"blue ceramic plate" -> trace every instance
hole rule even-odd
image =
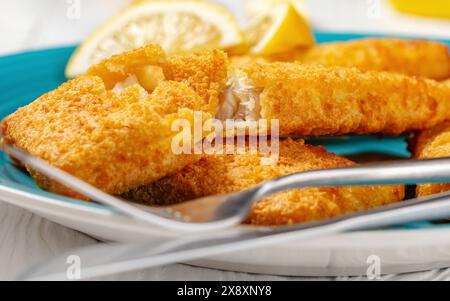
[[[0,92],[0,119],[13,112],[18,108],[31,102],[41,95],[57,87],[66,80],[64,76],[65,65],[75,48],[67,47],[28,52],[4,57],[0,57]],[[315,139],[310,143],[326,145],[327,149],[340,155],[354,155],[372,153],[405,158],[409,156],[406,142],[404,137],[374,137],[354,136],[350,137]],[[0,185],[8,189],[17,190],[55,201],[68,203],[72,205],[99,209],[110,211],[107,207],[93,203],[87,203],[46,192],[39,189],[32,179],[12,166],[5,155],[0,154]],[[367,37],[363,35],[316,33],[317,42],[325,42]],[[410,228],[444,227],[442,225],[438,225],[427,222],[404,226]]]
[[[446,224],[424,222],[388,229],[347,233],[312,240],[273,245],[217,256],[188,264],[227,270],[256,273],[301,276],[346,276],[367,274],[367,259],[375,253],[383,262],[383,273],[392,274],[442,268],[450,266],[450,227]],[[39,189],[31,178],[13,167],[5,155],[0,153],[0,199],[14,205],[22,207],[57,223],[80,231],[103,240],[126,242],[150,239],[171,234],[128,217],[121,215],[107,207],[93,203],[87,203],[49,193]],[[75,48],[69,47],[28,52],[0,58],[0,119],[32,101],[44,93],[57,87],[66,80],[63,72],[67,61]],[[372,153],[380,154],[384,156],[409,157],[405,137],[348,137],[316,139],[308,142],[315,144],[323,144],[331,151],[341,155],[353,155]],[[360,35],[317,33],[316,37],[319,42],[346,40],[364,37]]]

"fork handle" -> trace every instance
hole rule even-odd
[[[271,229],[252,229],[248,231],[239,231],[239,229],[234,233],[209,233],[207,237],[183,238],[163,238],[134,245],[98,245],[81,249],[59,256],[37,266],[21,275],[20,280],[65,280],[67,267],[66,260],[68,255],[76,254],[83,259],[83,278],[101,277],[116,273],[130,272],[136,270],[181,262],[188,262],[201,258],[206,258],[230,252],[234,252],[293,241],[298,241],[321,237],[332,234],[361,230],[366,230],[386,226],[431,219],[440,219],[450,216],[450,194],[441,194],[443,195],[427,197],[425,201],[414,200],[406,209],[405,205],[411,202],[401,203],[361,213],[318,222]]]
[[[376,185],[405,184],[436,183],[441,183],[450,182],[450,157],[446,158],[442,158],[421,160],[396,161],[389,163],[382,163],[362,165],[360,166],[311,171],[293,174],[267,182],[261,185],[256,195],[257,201],[274,193],[292,189],[311,187],[355,186]]]

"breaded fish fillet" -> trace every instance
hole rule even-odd
[[[344,42],[323,43],[307,49],[300,49],[264,58],[260,57],[244,56],[240,56],[231,58],[232,64],[237,65],[241,65],[245,63],[257,62],[262,60],[271,61],[280,61],[321,64],[327,66],[356,67],[364,70],[397,72],[412,76],[423,77],[438,80],[442,80],[450,77],[450,58],[447,44],[432,41],[420,40],[386,39],[388,38],[372,38],[370,39],[361,39]]]
[[[450,122],[445,122],[431,129],[421,132],[414,140],[414,145],[412,145],[415,158],[424,159],[444,157],[450,157]],[[416,191],[418,197],[444,192],[450,190],[450,183],[444,183],[442,184],[428,184],[418,185]]]
[[[380,39],[362,39],[346,42],[341,42],[322,44],[311,48],[303,53],[299,52],[294,59],[304,63],[316,63],[328,66],[357,67],[364,70],[385,71],[389,71],[401,73],[409,75],[434,79],[439,80],[450,78],[450,59],[448,46],[442,43],[423,40],[413,40],[391,39],[384,38]]]
[[[193,123],[194,110],[202,112],[205,118],[212,118],[217,110],[217,95],[226,83],[227,59],[223,52],[215,51],[189,56],[188,60],[195,58],[189,66],[178,64],[169,64],[160,48],[156,46],[149,46],[132,52],[113,57],[94,67],[85,76],[81,76],[62,85],[57,89],[44,95],[32,103],[18,110],[4,120],[2,125],[3,143],[12,144],[89,183],[110,194],[119,194],[154,181],[174,172],[199,159],[193,155],[175,155],[171,148],[172,139],[176,133],[171,130],[173,120],[184,119]],[[150,92],[140,85],[138,76],[134,73],[138,66],[153,65],[171,74],[178,72],[187,77],[163,77]],[[31,174],[42,188],[54,192],[83,199],[83,197],[48,179],[29,168]],[[184,58],[176,58],[177,62]]]
[[[254,186],[264,181],[297,172],[355,165],[356,164],[346,159],[327,152],[324,148],[305,145],[303,141],[286,140],[280,142],[280,157],[277,164],[269,165],[262,164],[260,155],[247,153],[242,155],[213,155],[205,156],[199,161],[186,167],[181,171],[149,185],[128,192],[124,197],[133,201],[149,204],[171,204],[206,196],[231,192],[240,191]],[[265,199],[253,206],[247,222],[256,225],[279,225],[299,223],[324,219],[344,214],[376,207],[400,201],[404,196],[404,186],[371,186],[367,187],[315,188],[302,189],[279,193]]]
[[[369,71],[365,72],[356,68],[328,67],[317,65],[301,65],[293,63],[255,63],[243,67],[234,74],[228,85],[229,92],[224,94],[218,116],[221,120],[232,119],[279,119],[281,135],[336,135],[352,133],[361,134],[375,134],[379,133],[396,135],[409,131],[426,129],[450,118],[450,86],[433,80],[411,77],[396,73]]]

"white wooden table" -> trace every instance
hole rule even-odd
[[[84,37],[94,28],[126,4],[127,0],[81,0],[81,19],[71,19],[67,17],[67,8],[75,1],[51,0],[14,0],[16,1],[0,0],[0,55],[30,49],[75,43]],[[83,234],[56,224],[17,207],[9,205],[0,201],[0,280],[12,280],[22,271],[43,260],[76,248],[98,243],[98,241]],[[371,14],[371,7],[355,5],[355,1],[359,3],[364,2],[359,0],[329,1],[327,5],[330,9],[325,12],[322,8],[325,0],[317,0],[314,5],[309,6],[313,21],[323,29],[383,32],[394,30],[399,33],[450,38],[450,23],[443,21],[416,20],[409,17],[397,17],[381,3],[381,14]],[[184,265],[172,265],[164,267],[108,277],[102,279],[115,280],[298,280],[308,280],[313,279],[244,274],[192,267]],[[382,279],[399,280],[450,280],[450,269],[400,275],[386,276]],[[336,280],[366,280],[363,278],[347,278],[341,277]],[[360,10],[361,14],[355,18],[355,6]],[[330,8],[338,2],[340,6],[336,8]],[[332,19],[327,12],[334,12]],[[331,280],[334,278],[321,278],[321,280]],[[369,5],[374,1],[367,1]]]

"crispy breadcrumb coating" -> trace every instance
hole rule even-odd
[[[443,43],[425,40],[392,39],[388,38],[371,38],[367,39],[359,39],[343,42],[335,42],[319,44],[310,48],[301,48],[288,52],[270,56],[264,59],[271,61],[280,61],[321,64],[327,66],[356,67],[364,70],[397,72],[412,76],[423,77],[438,80],[442,80],[450,77],[450,59],[448,45]],[[244,62],[244,58],[237,58],[235,62]],[[254,57],[255,61],[261,59]],[[247,62],[252,61],[248,57]]]
[[[143,85],[141,75],[150,77],[156,74],[143,74],[146,68],[150,66],[157,66],[161,68],[164,76],[161,80],[171,80],[179,82],[183,82],[190,86],[195,92],[205,99],[206,105],[203,109],[213,114],[217,111],[218,99],[218,95],[223,88],[227,80],[227,55],[222,51],[216,50],[187,55],[179,55],[166,57],[160,46],[151,44],[151,45],[118,55],[116,55],[92,67],[87,71],[87,75],[98,76],[102,78],[107,88],[112,89],[116,83],[126,80],[131,75],[137,75],[141,85]]]
[[[46,94],[27,106],[19,109],[4,120],[2,125],[3,143],[12,144],[89,183],[110,194],[119,194],[154,181],[174,172],[199,159],[196,155],[175,155],[171,148],[172,140],[177,133],[170,129],[175,119],[185,119],[193,123],[194,110],[203,112],[203,119],[213,118],[217,108],[217,95],[226,83],[227,61],[225,54],[217,51],[198,54],[198,66],[194,63],[185,70],[178,70],[182,74],[186,74],[187,78],[178,77],[176,81],[167,79],[160,82],[153,91],[146,91],[138,83],[123,85],[116,81],[132,77],[135,69],[142,64],[159,64],[164,69],[167,63],[159,47],[149,46],[138,50],[111,58],[92,68],[86,76],[81,76],[62,85],[58,89]],[[42,188],[53,192],[83,199],[84,197],[52,181],[29,168],[31,174]],[[193,88],[198,83],[191,79],[203,73],[199,85],[204,93],[201,97]]]
[[[384,38],[382,39],[363,39],[346,42],[340,42],[317,45],[304,53],[299,53],[296,59],[301,62],[306,63],[317,63],[329,66],[356,67],[366,70],[383,71],[389,71],[401,73],[408,75],[429,78],[437,80],[445,79],[450,77],[450,59],[448,46],[442,43],[424,40],[413,40],[391,39]]]
[[[415,139],[413,147],[414,156],[415,158],[424,159],[446,157],[450,157],[450,122],[445,122],[431,129],[421,132]],[[439,184],[426,184],[418,185],[416,191],[418,197],[430,195],[443,192],[450,190],[450,183],[445,183]]]
[[[280,142],[280,158],[277,164],[269,165],[262,164],[260,155],[247,153],[243,155],[215,155],[205,156],[199,161],[186,167],[181,171],[151,184],[126,193],[124,197],[133,201],[148,204],[171,204],[212,195],[245,190],[267,180],[297,172],[355,165],[356,164],[346,159],[327,152],[324,148],[305,145],[302,140],[295,141],[290,139]],[[404,196],[404,186],[371,186],[367,187],[315,188],[302,189],[279,193],[265,199],[253,206],[247,223],[258,225],[281,225],[299,223],[324,219],[357,211],[365,210],[400,201]]]
[[[162,97],[168,101],[182,96],[189,103],[202,103],[202,99],[184,84],[175,82],[164,82],[148,97],[142,98],[142,91],[136,86],[129,87],[119,93],[106,90],[100,78],[81,76],[63,85],[58,89],[43,96],[31,104],[17,111],[3,121],[3,131],[4,143],[10,143],[91,184],[108,193],[117,194],[158,179],[195,161],[195,157],[171,155],[171,139],[174,134],[171,130],[171,119],[191,116],[191,112],[187,110],[178,112],[172,115],[161,115],[152,109],[152,103]],[[31,174],[43,189],[69,196],[80,197],[75,193],[29,169]]]
[[[112,89],[116,83],[126,80],[130,74],[137,74],[142,69],[147,66],[157,66],[162,67],[166,62],[166,55],[160,46],[152,44],[132,51],[131,51],[116,55],[113,56],[89,68],[85,75],[96,76],[102,78],[107,89]]]
[[[233,70],[238,69],[251,65],[255,63],[266,63],[275,62],[270,59],[266,57],[251,55],[241,55],[237,56],[233,56],[229,58],[230,65],[230,69]]]
[[[224,52],[216,50],[208,52],[201,52],[197,54],[183,55],[177,55],[169,57],[164,66],[164,73],[167,79],[183,82],[187,83],[193,90],[202,97],[211,97],[216,99],[223,88],[227,80],[228,72],[225,62],[228,62],[227,56]]]
[[[278,119],[280,123],[280,135],[336,135],[352,133],[359,134],[373,134],[377,133],[397,135],[405,132],[429,128],[443,121],[450,119],[450,86],[431,80],[411,77],[396,73],[368,71],[364,72],[356,68],[328,67],[317,65],[302,65],[291,63],[257,63],[242,68],[254,87],[262,91],[259,97],[260,117],[267,119]]]
[[[266,57],[254,56],[249,55],[235,56],[230,58],[232,65],[239,66],[263,61],[270,62],[278,61],[320,64],[327,66],[354,67],[369,71],[387,71],[401,73],[412,76],[423,77],[438,80],[450,78],[450,58],[448,46],[446,44],[427,40],[414,40],[379,38],[372,38],[368,39],[360,39],[343,42],[335,42],[319,44],[310,48],[300,48],[295,50]]]

